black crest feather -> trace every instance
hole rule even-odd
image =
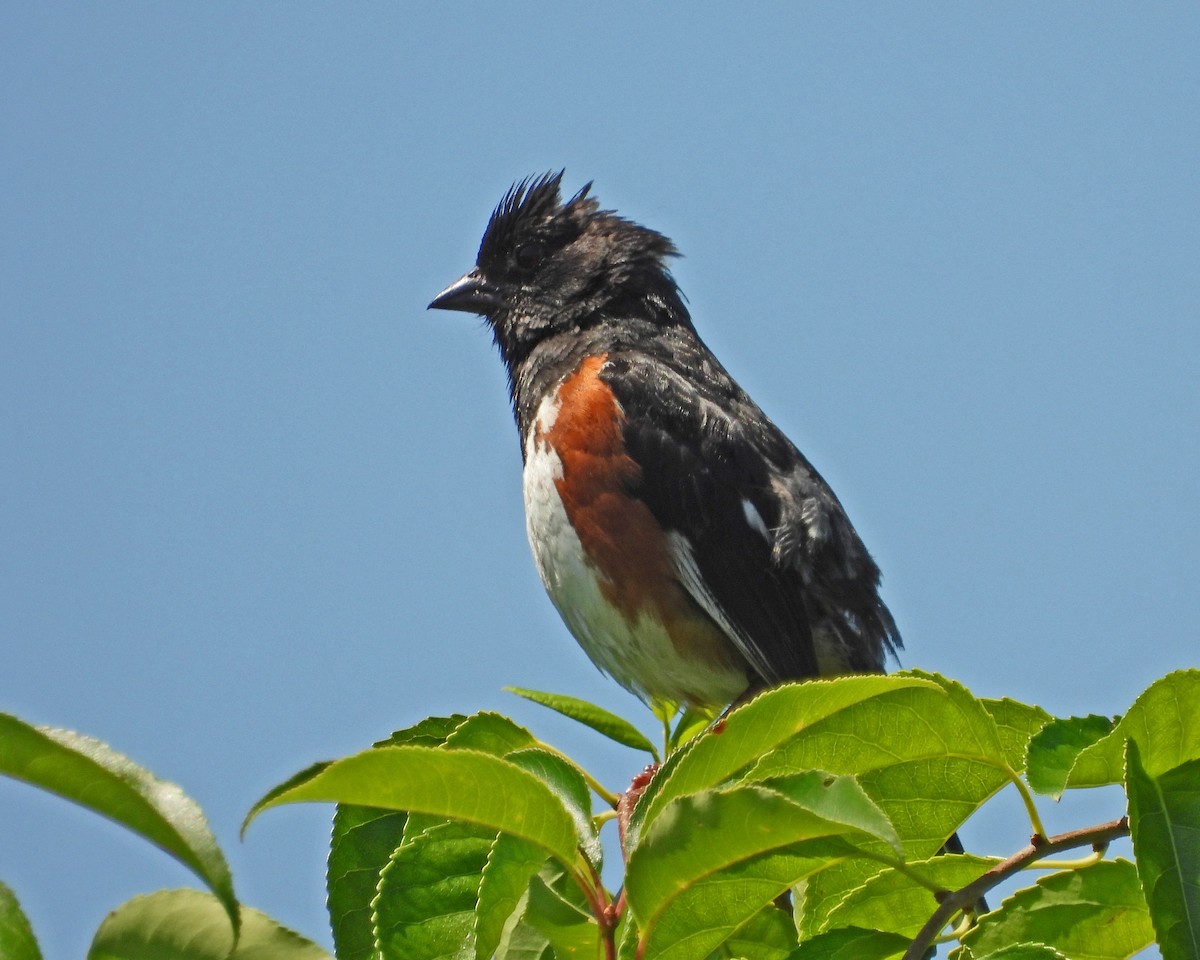
[[[598,213],[598,202],[588,196],[592,183],[587,183],[564,204],[561,199],[561,182],[565,171],[559,170],[525,178],[512,185],[493,212],[486,227],[477,258],[479,264],[500,258],[505,250],[511,250],[519,240],[540,235],[565,241],[583,231],[589,219]]]

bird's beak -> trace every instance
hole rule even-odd
[[[429,309],[439,309],[454,310],[486,315],[492,310],[502,305],[500,293],[495,287],[487,283],[477,269],[466,274],[439,293],[428,306]]]

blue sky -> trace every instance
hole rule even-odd
[[[565,166],[568,189],[592,179],[601,202],[670,235],[685,254],[675,271],[707,343],[830,480],[885,572],[885,593],[907,641],[903,664],[944,672],[982,694],[1040,703],[1056,714],[1120,712],[1157,675],[1197,663],[1200,430],[1200,8],[1193,4],[388,4],[12,4],[0,32],[0,451],[0,710],[97,736],[197,797],[230,858],[240,898],[321,942],[327,807],[274,811],[237,840],[242,814],[269,787],[314,759],[342,755],[430,714],[493,708],[514,715],[621,787],[640,760],[500,691],[505,683],[566,692],[645,718],[638,704],[591,668],[544,598],[524,541],[517,445],[499,363],[479,321],[424,310],[432,295],[470,266],[490,209],[515,178]],[[51,960],[81,955],[103,914],[135,893],[192,883],[186,870],[110,825],[17,783],[0,783],[0,877],[20,894]],[[1025,842],[1016,801],[1006,798],[967,842],[1004,854]],[[1115,817],[1109,796],[1078,816]]]

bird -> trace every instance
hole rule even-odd
[[[589,184],[563,200],[561,169],[514,182],[490,216],[472,269],[436,295],[428,308],[478,314],[489,327],[504,366],[521,445],[526,530],[540,579],[567,627],[596,666],[638,697],[713,711],[783,682],[881,670],[903,645],[895,620],[879,594],[880,572],[833,491],[809,461],[736,382],[700,337],[668,264],[679,252],[668,237],[601,206]]]

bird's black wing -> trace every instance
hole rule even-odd
[[[755,671],[770,684],[824,673],[881,670],[886,652],[899,645],[896,628],[877,594],[878,571],[829,488],[811,466],[703,348],[686,356],[693,364],[681,371],[677,345],[671,363],[646,353],[615,353],[600,373],[622,406],[625,449],[640,468],[633,494],[643,501],[667,531],[680,579],[694,599],[723,627]]]

